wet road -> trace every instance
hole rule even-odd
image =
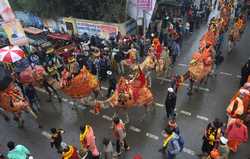
[[[204,85],[196,92],[191,97],[187,96],[187,86],[181,87],[177,97],[177,124],[179,125],[181,133],[185,141],[185,147],[184,152],[177,156],[177,159],[199,159],[196,155],[200,153],[200,149],[202,142],[203,131],[207,124],[215,118],[218,117],[224,121],[227,119],[225,111],[230,99],[238,88],[239,84],[239,79],[240,67],[250,55],[248,50],[250,38],[250,29],[249,24],[241,40],[234,49],[232,53],[228,55],[223,51],[225,59],[218,69],[218,77],[209,79],[207,85]],[[39,115],[41,123],[44,125],[43,129],[38,129],[28,114],[25,114],[25,129],[18,129],[14,121],[7,123],[0,119],[0,144],[1,142],[0,152],[6,150],[5,143],[9,140],[13,140],[28,147],[37,159],[58,159],[57,151],[50,149],[49,141],[46,137],[42,135],[42,131],[48,131],[51,127],[63,128],[66,132],[63,136],[65,142],[69,144],[73,144],[79,147],[79,126],[84,123],[89,123],[94,129],[97,141],[98,148],[102,150],[101,144],[103,137],[112,137],[111,122],[111,118],[114,112],[112,109],[105,109],[98,115],[94,115],[90,113],[88,108],[81,106],[76,110],[72,110],[73,102],[70,98],[64,98],[63,103],[57,103],[57,99],[52,103],[46,103],[46,94],[39,93],[42,109]],[[153,79],[153,91],[156,102],[156,111],[148,114],[144,121],[138,121],[145,111],[141,108],[136,108],[129,111],[130,118],[130,122],[127,126],[127,139],[132,149],[128,152],[123,154],[120,158],[131,159],[134,154],[141,153],[144,159],[158,159],[165,158],[157,151],[161,147],[162,139],[161,132],[164,128],[166,124],[165,111],[163,104],[165,99],[167,89],[169,84],[166,77],[162,85],[158,79]],[[177,61],[178,64],[173,71],[179,73],[184,73],[187,69],[186,65],[190,59],[191,55],[198,47],[198,43],[201,36],[206,30],[206,26],[203,26],[192,34],[189,39],[184,41],[181,55]],[[247,159],[250,155],[249,149],[250,141],[248,143],[241,145],[239,151],[235,154],[231,154],[230,159]],[[126,115],[120,114],[124,120]]]

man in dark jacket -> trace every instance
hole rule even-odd
[[[241,69],[241,75],[240,86],[243,86],[247,81],[248,77],[250,74],[250,57],[247,62]]]
[[[24,90],[25,94],[25,95],[28,99],[30,103],[32,109],[37,113],[39,112],[40,108],[40,106],[38,102],[39,99],[36,91],[34,87],[30,84],[31,85],[26,86]]]
[[[167,118],[172,117],[174,116],[174,112],[176,104],[176,98],[177,98],[173,88],[169,87],[171,88],[168,88],[168,91],[167,96],[165,102],[167,117]]]

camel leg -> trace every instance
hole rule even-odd
[[[18,125],[19,128],[23,128],[24,126],[24,121],[21,116],[21,113],[13,113],[14,117],[14,121],[16,121]]]
[[[128,112],[129,111],[125,110],[126,114],[126,118],[125,122],[127,125],[130,121],[129,114],[128,116]]]
[[[189,96],[192,95],[193,88],[194,82],[192,79],[189,80],[190,82],[188,90],[188,94]]]
[[[43,128],[42,127],[39,122],[38,120],[38,116],[37,115],[32,109],[29,105],[27,108],[28,111],[32,116],[35,120],[38,125],[39,128]]]

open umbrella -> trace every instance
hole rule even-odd
[[[6,46],[8,47],[1,48],[0,51],[0,62],[13,63],[25,57],[25,55],[24,51],[17,46]]]

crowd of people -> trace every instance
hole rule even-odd
[[[155,37],[159,37],[162,46],[168,53],[171,59],[172,66],[174,66],[176,59],[181,53],[181,47],[183,39],[193,32],[195,28],[199,28],[200,24],[208,21],[212,8],[217,9],[217,2],[207,1],[202,1],[198,7],[196,4],[183,5],[181,12],[182,16],[182,21],[172,17],[166,13],[162,16],[163,20],[159,23],[157,23],[158,27],[150,28],[145,37],[143,36],[121,36],[120,32],[116,37],[108,40],[102,40],[95,36],[88,37],[87,34],[84,39],[73,37],[71,42],[76,46],[72,51],[65,49],[63,55],[49,54],[40,46],[31,46],[33,53],[28,56],[28,61],[31,66],[37,64],[43,65],[49,78],[59,81],[65,69],[72,73],[69,80],[75,77],[79,73],[81,68],[84,66],[102,82],[108,80],[109,86],[107,96],[108,98],[116,88],[118,76],[125,75],[126,73],[125,65],[123,61],[129,59],[129,63],[141,63],[145,58],[150,49]],[[114,157],[119,157],[123,151],[130,151],[129,143],[126,138],[127,135],[125,125],[119,117],[114,117],[112,123],[113,138],[115,142],[116,149],[113,148],[113,141],[110,137],[105,137],[102,142],[104,147],[102,153],[96,145],[96,139],[94,131],[90,124],[84,124],[79,127],[79,137],[80,149],[70,144],[66,144],[63,139],[64,129],[51,128],[49,136],[51,148],[55,148],[60,155],[62,159],[99,159],[102,155],[106,159],[111,159]],[[246,142],[248,138],[248,134],[246,126],[241,121],[237,120],[231,125],[225,128],[225,126],[219,119],[215,119],[214,121],[208,124],[203,137],[202,152],[201,156],[205,156],[211,159],[227,159],[230,151],[228,143],[232,144],[232,138],[237,132],[241,132],[240,137],[242,142]],[[179,84],[177,77],[172,77],[171,87],[168,88],[165,102],[166,110],[166,115],[169,120],[163,134],[164,137],[163,144],[159,151],[166,155],[168,159],[173,159],[184,149],[184,140],[180,133],[180,129],[176,122],[176,118],[175,109]],[[19,145],[10,140],[7,144],[9,150],[6,156],[0,154],[0,159],[32,159],[32,153],[24,145]],[[27,97],[34,111],[38,113],[40,109],[39,100],[35,88],[31,85],[23,86],[16,77],[16,82],[22,89],[23,94]],[[60,96],[54,88],[45,80],[43,84],[49,93],[48,103],[52,101],[52,93],[56,94],[59,102],[62,101]],[[249,61],[242,69],[241,87],[245,84],[250,73],[250,65]],[[216,53],[220,52],[221,45],[224,39],[224,34],[220,34],[216,49]],[[14,72],[14,76],[18,76],[20,72],[16,71],[14,68],[9,69]],[[1,115],[8,121],[10,119],[0,110]],[[141,155],[137,154],[133,159],[142,159]],[[23,49],[30,53],[29,47],[24,47]],[[239,14],[236,8],[236,14]],[[136,53],[131,55],[131,52]]]

